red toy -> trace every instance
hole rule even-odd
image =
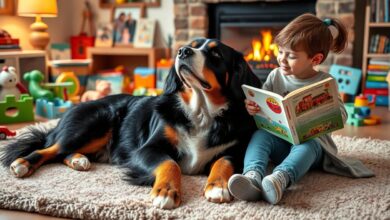
[[[15,136],[16,134],[16,132],[14,131],[10,131],[7,127],[3,126],[0,126],[0,140],[4,140],[8,137],[6,136]]]

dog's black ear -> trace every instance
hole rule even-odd
[[[167,77],[166,78],[164,86],[164,93],[167,94],[175,93],[183,88],[183,84],[180,80],[178,76],[174,67],[173,65],[170,70]]]
[[[236,99],[240,100],[244,100],[245,99],[245,95],[241,87],[244,84],[250,85],[257,88],[261,88],[262,84],[260,80],[253,72],[246,61],[244,59],[242,54],[238,52],[236,52],[234,57],[233,67],[234,71],[231,77],[230,88],[234,95]]]

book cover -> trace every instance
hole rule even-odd
[[[254,101],[260,106],[261,111],[254,116],[257,126],[293,144],[298,144],[311,139],[339,129],[343,128],[343,124],[341,112],[338,101],[338,95],[336,82],[332,77],[296,90],[284,97],[275,93],[246,85],[242,86],[247,99]]]

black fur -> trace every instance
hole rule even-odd
[[[173,144],[164,136],[164,126],[169,125],[181,132],[190,132],[195,125],[191,118],[187,115],[180,104],[178,93],[183,92],[185,88],[173,66],[166,81],[164,94],[157,97],[135,97],[128,95],[114,95],[96,101],[81,103],[66,112],[55,128],[48,131],[31,127],[29,132],[20,136],[14,141],[2,149],[3,153],[1,160],[2,164],[8,167],[15,160],[21,157],[25,158],[35,150],[45,148],[58,142],[61,147],[56,160],[61,161],[68,155],[72,153],[85,144],[110,132],[112,136],[106,148],[109,155],[110,162],[125,168],[126,179],[133,184],[152,184],[154,180],[153,171],[161,162],[170,159],[180,161],[183,156]],[[201,51],[206,58],[205,66],[211,70],[215,75],[221,88],[221,94],[226,98],[228,107],[215,116],[207,136],[207,148],[209,148],[236,140],[236,144],[213,158],[203,170],[207,171],[213,161],[224,156],[233,162],[238,172],[242,165],[243,157],[251,134],[256,129],[253,118],[247,114],[244,104],[244,95],[241,88],[241,84],[248,84],[253,86],[260,87],[261,83],[249,68],[242,55],[229,47],[220,43],[216,47]],[[210,50],[214,50],[220,56],[212,56]],[[206,39],[199,39],[199,46]],[[86,155],[91,159],[96,155]]]

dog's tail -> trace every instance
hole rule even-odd
[[[48,134],[50,133],[52,129],[48,129],[42,126],[37,125],[35,126],[31,126],[26,128],[27,131],[24,131],[20,134],[13,140],[11,140],[4,146],[0,146],[0,160],[3,166],[8,167],[10,166],[12,162],[18,158],[26,156],[36,150],[42,149],[46,146],[47,138]]]

